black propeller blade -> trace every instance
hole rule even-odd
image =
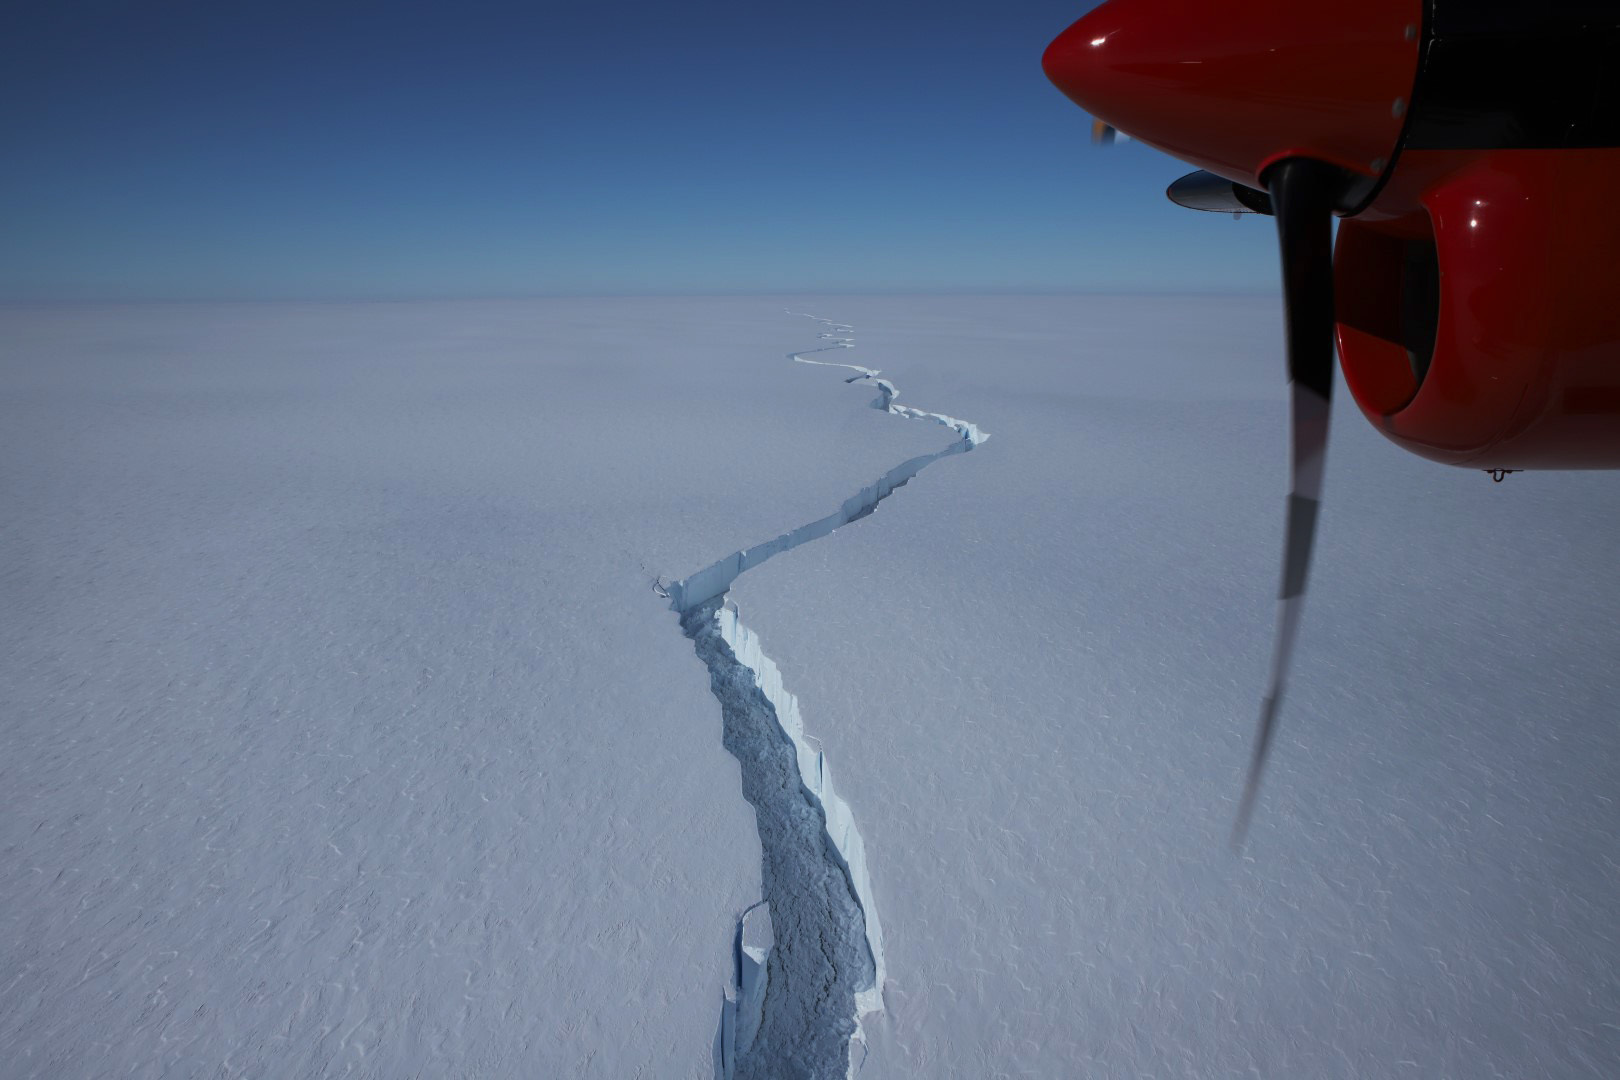
[[[1091,140],[1094,145],[1107,147],[1112,146],[1117,142],[1129,142],[1131,137],[1120,131],[1107,122],[1100,119],[1094,119],[1091,131]]]
[[[1273,213],[1271,196],[1264,192],[1241,185],[1206,171],[1197,171],[1182,177],[1171,184],[1166,191],[1167,198],[1184,207],[1202,211],[1239,214],[1254,213],[1269,215]]]
[[[1283,570],[1271,670],[1250,766],[1233,833],[1233,846],[1241,846],[1245,837],[1274,730],[1299,623],[1320,501],[1333,380],[1334,320],[1331,219],[1342,177],[1334,167],[1314,160],[1293,157],[1269,168],[1265,177],[1277,221],[1286,312],[1286,334],[1292,410],[1291,487],[1289,495]]]

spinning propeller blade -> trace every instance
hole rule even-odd
[[[1315,5],[1292,0],[1250,0],[1190,18],[1182,0],[1104,0],[1054,39],[1043,54],[1042,67],[1061,92],[1090,114],[1125,127],[1144,142],[1203,170],[1174,182],[1166,193],[1177,203],[1206,211],[1271,213],[1277,218],[1287,316],[1287,348],[1292,414],[1291,477],[1282,578],[1270,674],[1232,839],[1243,843],[1271,745],[1296,640],[1318,514],[1334,367],[1335,326],[1332,215],[1360,213],[1391,173],[1423,53],[1421,0],[1360,0],[1359,4]]]
[[[1271,742],[1299,624],[1320,502],[1333,380],[1334,348],[1334,311],[1331,218],[1341,178],[1333,167],[1311,159],[1291,158],[1272,166],[1265,178],[1277,221],[1286,314],[1286,338],[1292,414],[1291,487],[1288,502],[1283,568],[1271,669],[1252,756],[1232,836],[1234,846],[1241,846],[1246,835]]]
[[[1099,119],[1094,119],[1091,128],[1091,140],[1094,145],[1107,146],[1132,141],[1130,136],[1104,121]]]

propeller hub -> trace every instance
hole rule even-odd
[[[1292,157],[1313,158],[1363,178],[1376,178],[1388,168],[1398,143],[1418,67],[1423,0],[1367,0],[1308,3],[1297,0],[1248,0],[1242,5],[1190,5],[1181,0],[1109,0],[1068,28],[1046,49],[1042,65],[1055,86],[1087,111],[1136,138],[1206,170],[1252,188],[1265,188],[1261,175],[1273,162]]]

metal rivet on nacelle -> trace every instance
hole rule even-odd
[[[1392,104],[1392,116],[1396,118],[1400,118],[1406,110],[1406,100],[1402,97],[1397,97]]]
[[[1408,24],[1404,29],[1404,36],[1406,41],[1412,41],[1416,39],[1417,35],[1417,28],[1415,24]]]
[[[1370,164],[1371,169],[1376,172],[1380,172],[1385,168],[1386,162],[1385,158],[1380,157],[1372,160]]]

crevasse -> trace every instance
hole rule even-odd
[[[820,336],[833,344],[789,355],[793,361],[856,371],[846,382],[870,382],[880,391],[874,407],[896,416],[942,424],[959,435],[943,450],[904,461],[844,501],[836,511],[754,547],[738,550],[667,588],[683,629],[710,672],[711,688],[721,704],[725,745],[740,762],[744,795],[755,808],[763,855],[763,900],[742,915],[735,935],[732,984],[724,992],[715,1051],[716,1074],[723,1080],[784,1077],[829,1078],[853,1075],[858,1066],[850,1050],[862,1039],[861,1017],[882,1011],[885,974],[882,937],[863,840],[848,804],[837,794],[821,744],[806,732],[797,699],[784,687],[781,673],[725,594],[740,575],[769,559],[871,514],[879,503],[938,459],[977,448],[989,437],[970,422],[897,404],[898,390],[875,369],[809,358],[815,354],[854,347],[851,327],[808,315],[828,328]]]

